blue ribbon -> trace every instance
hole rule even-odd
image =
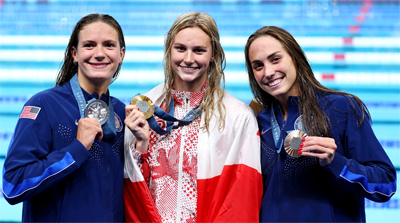
[[[179,125],[183,124],[183,125],[187,124],[191,122],[202,113],[202,109],[198,110],[197,112],[195,111],[200,105],[201,104],[198,105],[189,112],[184,118],[180,120],[175,118],[174,115],[174,100],[170,100],[169,110],[169,114],[167,113],[156,105],[155,104],[155,108],[154,115],[155,115],[162,119],[167,121],[167,126],[166,130],[163,130],[158,124],[153,115],[148,120],[149,126],[156,132],[161,135],[164,135],[168,133],[173,129],[174,123],[175,122],[179,122]]]
[[[284,124],[282,129],[280,129],[279,125],[275,116],[274,111],[273,104],[271,104],[270,113],[271,125],[273,136],[274,142],[277,149],[277,152],[280,153],[283,144],[283,140],[284,134],[282,134],[284,130],[285,124]]]
[[[80,114],[81,118],[85,118],[84,116],[84,112],[86,105],[87,104],[80,86],[78,80],[77,75],[75,75],[71,78],[70,83],[71,87],[74,95],[77,101]],[[116,131],[114,115],[114,109],[110,99],[109,93],[108,95],[109,107],[110,114],[108,120],[105,124],[102,125],[103,133],[104,138],[108,139],[116,136]],[[89,101],[95,100],[97,99],[92,99]]]

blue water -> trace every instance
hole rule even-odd
[[[217,22],[221,37],[247,37],[262,26],[273,25],[287,29],[294,37],[367,37],[396,38],[400,41],[400,0],[373,1],[371,6],[365,5],[365,1],[359,0],[348,1],[342,0],[331,1],[323,0],[248,1],[244,0],[232,1],[215,0],[203,1],[134,1],[130,0],[112,1],[88,0],[76,1],[58,0],[0,1],[0,50],[9,50],[19,52],[25,50],[65,50],[66,44],[55,45],[43,43],[39,45],[30,44],[32,35],[69,36],[76,22],[84,15],[95,12],[110,14],[120,23],[126,36],[151,36],[164,37],[175,19],[184,12],[193,11],[208,12]],[[398,170],[400,169],[400,86],[399,82],[400,72],[400,64],[396,62],[382,64],[378,62],[353,64],[348,62],[316,63],[310,61],[313,71],[323,73],[347,73],[354,76],[358,79],[347,83],[336,81],[320,81],[327,87],[356,94],[365,102],[372,116],[373,128],[378,139]],[[35,57],[30,60],[18,60],[18,57],[0,59],[0,170],[20,112],[27,98],[38,92],[53,86],[61,61],[37,61]],[[383,43],[372,42],[367,46],[360,47],[346,46],[307,46],[302,49],[306,52],[358,53],[393,53],[400,58],[400,44],[389,48]],[[390,202],[380,204],[366,200],[367,222],[397,222],[400,215],[400,199],[397,193]],[[144,79],[139,83],[132,78],[127,81],[117,81],[110,86],[111,94],[119,98],[128,104],[134,94],[147,92],[163,79]],[[140,62],[130,61],[124,62],[121,74],[132,75],[137,71],[162,72],[162,62]],[[253,97],[247,81],[228,81],[225,86],[226,90],[247,104]],[[0,196],[0,221],[21,221],[21,205],[11,206]],[[30,77],[42,69],[54,71],[54,77],[43,80],[22,77],[16,80],[7,72],[18,70],[26,71],[26,77]],[[135,46],[127,45],[127,55],[138,50],[163,52],[163,47],[159,45],[154,46],[135,44]],[[246,76],[245,62],[227,62],[225,72],[227,76],[234,72],[241,72]],[[379,83],[379,76],[366,83],[364,79],[364,73],[391,73],[395,79]],[[27,44],[18,43],[3,44],[1,37],[7,35],[25,35]],[[224,51],[243,52],[244,46],[226,46]]]

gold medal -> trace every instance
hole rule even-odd
[[[292,156],[293,157],[300,157],[300,154],[297,153],[303,138],[307,137],[307,134],[304,132],[300,130],[295,130],[291,132],[290,132],[285,139],[284,144],[284,148],[288,155]]]
[[[155,108],[153,103],[150,98],[147,97],[143,95],[138,95],[134,97],[133,98],[130,103],[132,105],[136,105],[139,109],[139,111],[143,112],[143,115],[144,113],[146,119],[147,119],[153,116]]]

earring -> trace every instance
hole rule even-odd
[[[77,61],[73,61],[74,65],[78,64],[77,63]]]

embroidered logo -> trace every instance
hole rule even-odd
[[[22,111],[19,118],[21,119],[22,118],[26,118],[35,120],[41,109],[40,107],[32,106],[25,106]]]
[[[261,132],[261,136],[262,135],[267,132],[267,131],[271,129],[272,128],[269,128]]]
[[[115,120],[116,130],[117,132],[121,132],[123,127],[122,122],[120,118],[117,114],[117,113],[114,112],[115,116]]]
[[[305,129],[303,119],[303,115],[302,115],[300,116],[299,116],[296,120],[294,124],[294,130],[300,130],[304,132],[306,132]]]

